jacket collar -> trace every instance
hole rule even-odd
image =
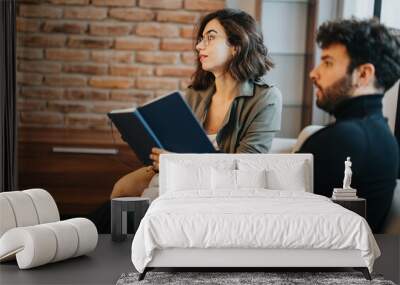
[[[199,108],[197,110],[196,114],[202,124],[204,124],[207,114],[208,109],[213,95],[214,95],[216,89],[215,87],[215,83],[213,83],[209,88],[203,91],[198,92],[202,99],[201,100]],[[235,96],[235,100],[240,97],[247,97],[254,96],[254,85],[252,81],[245,81],[240,84],[240,89],[239,93]],[[229,119],[231,110],[228,111],[229,114],[226,116],[222,125],[225,125]]]
[[[254,84],[250,81],[248,80],[241,83],[239,89],[240,89],[239,93],[235,96],[235,98],[242,97],[246,97],[253,96],[254,94]],[[204,99],[206,99],[206,98],[210,100],[214,93],[215,93],[216,89],[215,83],[214,82],[211,86],[204,91],[202,92],[200,92],[200,96]]]

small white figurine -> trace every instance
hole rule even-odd
[[[347,157],[347,160],[344,162],[345,166],[344,176],[343,185],[343,189],[354,189],[351,187],[352,171],[351,169],[352,163],[350,160],[350,157]]]

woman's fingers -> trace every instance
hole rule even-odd
[[[152,148],[152,153],[155,154],[160,154],[165,153],[167,152],[163,149],[157,148]]]
[[[154,170],[157,171],[159,170],[159,163],[155,161],[153,161],[153,165],[152,165]]]
[[[163,154],[168,153],[170,152],[163,150],[165,149],[156,148],[152,148],[152,152],[149,156],[153,161],[153,165],[152,163],[153,169],[158,170],[159,168],[159,160],[160,154]]]

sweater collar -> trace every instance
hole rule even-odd
[[[338,104],[333,111],[333,114],[337,120],[341,120],[353,118],[361,118],[373,114],[378,114],[382,115],[382,102],[383,94],[373,94],[371,95],[363,95],[348,99]]]

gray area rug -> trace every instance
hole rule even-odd
[[[195,284],[211,284],[215,285],[220,284],[224,285],[241,284],[288,284],[326,284],[330,285],[361,284],[386,284],[395,285],[393,281],[384,280],[382,276],[372,274],[373,281],[366,280],[361,272],[148,272],[144,280],[138,281],[139,273],[132,273],[122,274],[116,284],[119,285],[129,285],[138,284],[142,285],[149,284],[155,284],[159,285],[168,284],[174,285]]]

